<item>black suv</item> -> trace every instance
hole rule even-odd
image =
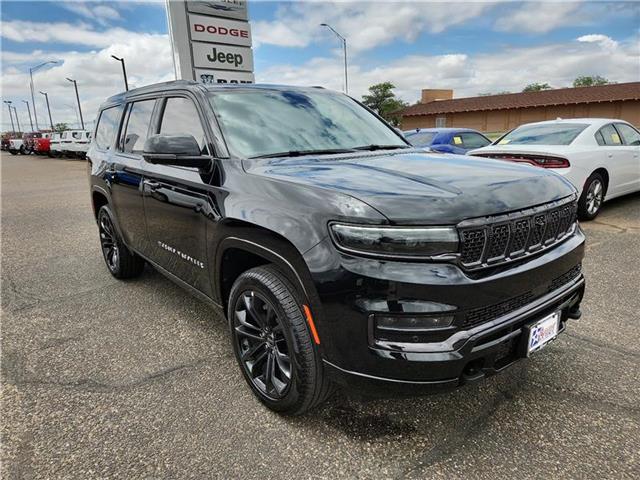
[[[568,318],[579,318],[584,285],[581,269],[585,238],[576,221],[576,191],[566,180],[548,170],[495,160],[440,154],[414,148],[377,115],[347,96],[320,88],[251,85],[205,86],[183,80],[144,87],[111,97],[102,105],[89,153],[91,194],[105,261],[112,275],[123,280],[141,274],[145,261],[188,290],[226,312],[233,345],[242,372],[257,398],[279,412],[302,413],[325,399],[335,384],[373,392],[415,393],[459,386],[499,371],[542,347],[564,329]]]

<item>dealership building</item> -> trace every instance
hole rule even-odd
[[[590,87],[568,88],[529,92],[462,98],[453,99],[453,90],[441,90],[427,89],[423,90],[420,102],[407,108],[402,111],[402,130],[408,130],[417,128],[468,127],[484,132],[504,132],[525,123],[562,118],[572,118],[589,117],[623,119],[640,128],[640,82],[632,82]]]

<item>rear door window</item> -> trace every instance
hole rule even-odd
[[[130,107],[124,132],[121,151],[135,154],[142,153],[144,145],[148,137],[149,129],[156,99],[148,100],[134,102]]]
[[[602,127],[599,131],[602,136],[604,141],[604,145],[609,146],[621,146],[623,143],[621,138],[618,132],[612,124],[609,124]]]
[[[103,150],[109,150],[114,144],[115,138],[119,128],[120,119],[122,114],[123,106],[122,105],[106,109],[101,112],[96,131],[96,135],[95,142],[97,147]]]

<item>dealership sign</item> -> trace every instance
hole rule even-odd
[[[208,84],[225,83],[254,83],[251,31],[247,14],[247,4],[245,0],[189,1],[179,0],[167,0],[167,8],[170,32],[177,78],[197,81]]]

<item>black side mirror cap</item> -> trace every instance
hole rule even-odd
[[[191,135],[167,135],[157,134],[149,137],[146,141],[143,148],[143,158],[148,162],[153,164],[170,165],[206,169],[210,168],[212,160],[210,156],[201,154],[200,148],[196,139]]]

